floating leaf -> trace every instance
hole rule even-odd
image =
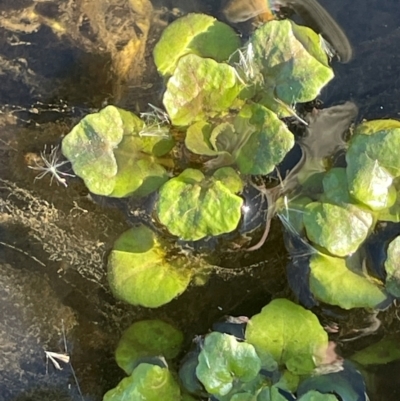
[[[214,117],[222,112],[226,112],[238,95],[242,87],[238,79],[234,68],[226,64],[220,63],[208,58],[202,58],[193,54],[189,54],[180,59],[172,77],[168,80],[166,92],[164,93],[163,102],[173,124],[179,126],[185,126],[197,121],[207,120],[207,117]]]
[[[365,384],[362,376],[349,361],[344,361],[343,366],[343,370],[336,372],[323,375],[310,377],[301,383],[296,394],[302,397],[299,399],[303,401],[303,396],[311,391],[317,391],[324,394],[325,397],[332,393],[336,394],[344,401],[368,401]],[[320,400],[320,398],[316,398],[315,400]],[[323,398],[324,401],[327,399]]]
[[[352,355],[351,360],[360,364],[363,366],[386,364],[400,359],[400,342],[398,336],[387,336],[378,342],[367,347],[359,351]]]
[[[123,332],[122,336],[119,341],[115,354],[117,364],[129,375],[130,375],[139,362],[141,357],[156,356],[162,356],[168,359],[174,358],[179,353],[183,340],[183,333],[169,324],[160,320],[143,320],[133,324]]]
[[[400,161],[397,150],[400,146],[400,122],[393,120],[377,120],[366,122],[358,126],[350,142],[346,156],[347,166],[347,173],[350,193],[358,200],[366,204],[374,210],[379,210],[390,206],[394,203],[396,195],[395,190],[391,188],[392,180],[400,175]]]
[[[386,290],[391,294],[397,298],[400,298],[400,235],[390,242],[387,251],[387,258],[385,262],[386,280]]]
[[[108,391],[103,397],[103,401],[114,401],[135,400],[158,401],[161,399],[164,401],[176,401],[180,399],[180,389],[178,385],[171,374],[168,369],[154,365],[143,363],[133,370],[131,376],[124,378],[115,388]]]
[[[233,124],[227,123],[220,124],[213,128],[210,123],[198,122],[189,127],[185,141],[186,146],[195,153],[210,156],[219,156],[214,160],[206,163],[210,166],[219,167],[236,162],[242,174],[266,175],[275,169],[294,145],[294,137],[287,127],[273,112],[258,104],[245,105],[235,118]]]
[[[360,307],[374,308],[382,302],[386,300],[387,296],[379,287],[372,282],[372,278],[369,278],[356,273],[348,268],[345,259],[337,258],[320,254],[316,254],[311,257],[310,262],[311,271],[310,276],[310,288],[315,297],[324,302],[333,305],[337,305],[344,309],[348,309]]]
[[[307,235],[312,242],[325,248],[331,253],[338,256],[346,256],[356,251],[360,245],[367,237],[374,223],[374,219],[372,214],[353,205],[336,205],[328,203],[316,202],[312,202],[305,207],[306,211],[303,216],[303,219]]]
[[[82,178],[90,191],[99,195],[118,197],[123,197],[132,195],[143,196],[153,192],[168,179],[166,171],[157,161],[156,156],[160,156],[168,152],[173,146],[173,140],[157,137],[141,137],[140,133],[144,126],[144,122],[130,112],[112,106],[108,106],[97,113],[89,114],[81,120],[63,140],[62,145],[62,151],[72,164],[75,174]]]
[[[154,60],[158,70],[163,75],[172,75],[180,58],[188,54],[194,54],[206,58],[211,58],[219,62],[227,61],[231,55],[240,47],[240,39],[238,35],[232,28],[225,24],[208,15],[192,13],[176,20],[165,29],[159,41],[154,49]]]
[[[262,312],[252,317],[246,328],[246,340],[256,347],[257,352],[269,352],[280,365],[286,365],[287,369],[295,374],[306,374],[311,372],[315,368],[315,364],[314,360],[318,360],[320,350],[326,348],[328,344],[328,338],[326,333],[315,315],[311,312],[285,299],[275,299],[262,309]]]
[[[242,145],[236,149],[236,154],[235,158],[240,171],[244,174],[265,175],[273,171],[276,165],[280,163],[288,152],[294,145],[294,137],[287,127],[282,121],[278,119],[277,115],[261,105],[253,104],[244,106],[235,120],[235,130],[246,139],[242,140]]]
[[[170,180],[161,187],[157,207],[157,212],[160,222],[166,226],[170,232],[184,240],[197,240],[209,236],[214,236],[233,231],[238,225],[241,215],[241,207],[244,201],[236,193],[242,190],[243,186],[241,179],[232,168],[226,167],[218,170],[210,177],[205,177],[199,170],[187,169],[178,176]]]
[[[244,342],[240,342],[233,336],[216,332],[213,332],[206,336],[203,347],[198,358],[199,363],[196,372],[197,376],[210,394],[225,395],[229,393],[232,388],[234,381],[249,382],[256,378],[261,367],[261,362],[253,346]]]
[[[333,72],[329,65],[327,56],[321,46],[320,37],[310,29],[303,26],[299,26],[289,20],[272,21],[265,24],[256,31],[251,39],[254,51],[254,59],[260,66],[260,70],[264,77],[264,86],[263,90],[265,103],[271,109],[277,108],[285,114],[284,110],[275,99],[277,98],[288,105],[298,102],[307,102],[316,98],[322,89],[334,76]]]
[[[335,395],[331,394],[324,394],[314,390],[312,390],[298,398],[298,401],[339,401],[337,397]]]
[[[323,179],[324,197],[323,199],[334,204],[338,205],[351,203],[351,198],[348,190],[347,181],[346,168],[333,168],[325,174]]]
[[[169,256],[170,246],[164,241],[156,237],[150,229],[144,226],[132,228],[124,233],[116,240],[108,261],[108,279],[112,290],[115,296],[133,305],[141,305],[147,307],[157,307],[167,303],[187,289],[192,273],[191,266],[192,262],[185,255]]]

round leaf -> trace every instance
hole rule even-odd
[[[196,369],[196,375],[210,394],[225,395],[232,389],[234,381],[249,382],[256,378],[261,367],[261,362],[253,346],[246,343],[237,341],[235,337],[230,335],[217,332],[213,332],[206,336],[204,344],[198,358],[199,363]]]
[[[62,151],[72,164],[75,174],[82,178],[90,191],[99,195],[118,197],[123,197],[135,194],[139,196],[143,196],[155,190],[168,179],[165,168],[158,164],[153,154],[162,155],[169,151],[173,145],[172,140],[155,137],[141,137],[140,133],[144,126],[144,122],[130,112],[112,106],[108,106],[97,113],[89,114],[81,120],[63,140],[62,145]],[[161,147],[162,152],[158,146],[163,141],[166,145]]]
[[[144,363],[136,367],[130,376],[123,379],[115,388],[108,391],[103,397],[103,401],[145,400],[148,401],[158,401],[161,399],[164,401],[175,401],[180,399],[180,390],[179,386],[175,381],[168,369],[159,367],[159,366]]]
[[[398,298],[400,298],[400,235],[390,242],[387,251],[387,258],[385,262],[386,278],[386,288],[389,293]]]
[[[166,226],[170,232],[184,240],[197,240],[210,235],[214,236],[233,231],[238,225],[241,215],[242,198],[234,194],[243,188],[242,180],[232,168],[223,168],[218,170],[210,177],[205,177],[199,170],[187,169],[177,177],[170,180],[161,187],[157,207],[157,212],[160,222]]]
[[[195,55],[191,54],[181,58],[178,63],[173,75],[168,81],[167,88],[163,98],[164,105],[173,124],[179,126],[186,126],[196,121],[205,120],[209,117],[213,117],[227,110],[239,94],[241,87],[236,74],[234,68],[226,64],[220,64],[213,60],[208,58],[202,58]]]
[[[275,166],[281,162],[287,153],[294,145],[294,137],[287,127],[282,121],[278,119],[277,115],[261,105],[253,104],[242,109],[235,120],[235,128],[240,135],[245,138],[241,142],[241,146],[236,148],[235,153],[235,157],[240,171],[244,174],[265,175],[274,170]]]
[[[120,339],[115,354],[116,362],[129,376],[137,365],[140,358],[150,356],[162,356],[168,359],[174,358],[179,353],[183,340],[183,333],[169,324],[159,320],[143,320],[135,323],[125,330]]]
[[[158,70],[163,75],[172,75],[176,67],[178,60],[183,56],[189,54],[195,54],[202,57],[211,58],[219,62],[227,61],[231,54],[235,52],[240,46],[240,41],[239,37],[232,28],[225,24],[208,15],[192,13],[176,20],[165,29],[159,41],[154,49],[154,60]]]
[[[111,289],[115,296],[133,305],[141,305],[147,307],[157,307],[167,303],[187,289],[191,276],[190,261],[183,255],[167,257],[168,246],[156,238],[151,230],[145,226],[133,227],[124,233],[116,240],[108,261],[108,278]]]
[[[259,66],[264,78],[264,91],[268,106],[277,107],[277,102],[273,99],[278,98],[288,105],[298,102],[307,102],[316,98],[322,89],[334,76],[333,71],[329,66],[327,56],[321,46],[320,37],[309,28],[297,25],[289,20],[272,21],[257,29],[251,40],[254,51],[254,61]]]
[[[325,248],[331,253],[338,256],[345,256],[356,251],[361,243],[366,239],[373,224],[374,220],[372,214],[357,207],[349,204],[340,206],[327,203],[313,202],[304,207],[306,211],[303,216],[303,220],[308,238],[314,243]]]
[[[322,349],[326,348],[328,344],[328,338],[326,333],[315,315],[311,312],[285,299],[275,299],[262,309],[260,313],[252,317],[247,325],[246,332],[246,340],[255,346],[257,352],[267,352],[271,353],[274,359],[281,365],[285,364],[289,371],[296,374],[309,374],[315,367],[315,362]]]
[[[346,266],[346,260],[325,255],[319,254],[314,254],[310,260],[310,288],[315,297],[328,304],[337,305],[344,309],[348,309],[360,307],[374,308],[386,299],[386,295],[378,286],[373,283],[371,279],[355,273]]]

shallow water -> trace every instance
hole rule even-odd
[[[106,22],[97,19],[97,13],[107,2],[91,7],[82,1],[74,15],[71,1],[38,2],[38,9],[30,0],[4,1],[0,1],[0,159],[0,311],[0,400],[80,400],[82,391],[85,400],[98,400],[124,376],[113,360],[113,352],[123,329],[136,320],[159,317],[176,325],[183,330],[188,342],[196,334],[205,333],[214,321],[226,314],[251,316],[269,301],[271,294],[292,297],[286,285],[285,266],[287,259],[283,246],[278,223],[272,225],[272,233],[267,245],[257,256],[251,255],[243,263],[248,267],[237,270],[226,269],[212,276],[203,287],[192,287],[176,300],[157,310],[130,307],[114,300],[107,287],[104,262],[115,238],[129,226],[119,209],[92,203],[79,180],[71,180],[68,188],[49,184],[47,177],[34,182],[35,173],[26,167],[45,145],[56,144],[81,117],[109,102],[137,111],[145,109],[147,103],[159,104],[162,86],[150,61],[149,47],[141,47],[135,61],[135,74],[127,75],[122,65],[113,64],[112,58],[125,44],[122,33],[109,30]],[[355,60],[345,65],[335,64],[336,77],[321,95],[326,106],[353,99],[360,109],[359,118],[398,117],[400,106],[396,101],[400,87],[397,48],[400,37],[400,10],[396,0],[320,1],[345,30],[354,47]],[[213,9],[213,2],[177,1],[154,2],[155,11],[146,10],[145,4],[135,13],[136,25],[131,27],[139,42],[148,36],[151,44],[177,12],[203,11]],[[371,396],[371,401],[395,399],[400,393],[396,384],[399,364],[392,364],[378,372],[378,393]],[[49,363],[47,372],[44,350],[64,353],[64,334],[80,391],[67,365],[61,372]],[[115,20],[123,18],[123,1],[110,2]],[[363,339],[359,342],[343,344],[345,354],[368,343]],[[400,324],[387,318],[385,329],[398,330]],[[117,33],[121,41],[113,48],[113,37]],[[56,26],[53,21],[62,21],[62,26]],[[255,259],[264,263],[254,265]],[[81,30],[75,28],[78,20]]]

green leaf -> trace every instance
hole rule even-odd
[[[197,240],[210,235],[214,236],[233,231],[237,226],[241,217],[241,210],[243,199],[234,194],[242,190],[243,184],[240,178],[232,168],[227,167],[218,170],[210,177],[205,177],[199,170],[187,169],[178,176],[170,180],[160,188],[159,199],[157,206],[157,212],[160,222],[166,226],[170,232],[184,240]]]
[[[368,206],[373,210],[381,210],[392,206],[396,199],[396,190],[392,185],[393,179],[392,175],[381,165],[377,159],[371,159],[368,154],[361,154],[353,155],[353,151],[348,157],[347,175],[348,179],[349,192],[354,198]],[[366,136],[364,137],[371,138]]]
[[[153,192],[168,179],[166,171],[157,161],[156,156],[160,156],[168,152],[173,146],[173,140],[156,137],[141,137],[140,132],[145,126],[143,121],[130,112],[112,106],[108,106],[97,113],[89,114],[81,120],[63,140],[62,145],[62,152],[72,164],[75,174],[82,178],[90,191],[100,195],[118,197],[124,197],[132,195],[143,196]]]
[[[175,381],[168,369],[159,367],[159,366],[144,363],[136,367],[130,376],[123,379],[115,388],[108,391],[103,397],[103,401],[117,401],[134,400],[157,401],[161,400],[166,401],[176,401],[180,399],[180,390],[179,386]]]
[[[276,165],[280,163],[288,152],[294,145],[294,137],[287,127],[277,116],[277,115],[261,105],[253,104],[244,106],[235,120],[235,130],[244,138],[241,142],[241,146],[237,146],[235,158],[240,171],[244,174],[265,175],[273,171]]]
[[[164,105],[173,124],[179,126],[186,126],[197,121],[205,120],[209,117],[214,117],[222,112],[226,112],[238,95],[241,89],[241,85],[238,80],[234,68],[226,64],[220,63],[208,58],[202,58],[193,54],[189,54],[180,59],[172,77],[168,80],[166,92],[164,94],[163,101]]]
[[[333,168],[325,174],[323,179],[324,199],[328,203],[333,203],[339,205],[353,202],[352,201],[348,190],[346,170],[345,168]]]
[[[328,338],[326,333],[315,315],[311,312],[285,299],[275,299],[262,309],[260,313],[252,317],[247,325],[246,332],[246,340],[255,346],[257,352],[269,352],[280,365],[286,365],[288,370],[297,375],[308,374],[316,367],[314,360],[318,360],[321,350],[326,349],[328,342]]]
[[[390,242],[387,251],[387,258],[384,265],[386,272],[386,290],[395,297],[398,298],[400,297],[400,235]]]
[[[283,115],[288,114],[279,105],[275,99],[279,99],[288,105],[298,102],[307,102],[316,98],[322,89],[334,76],[333,72],[329,65],[327,56],[320,44],[320,37],[310,29],[303,26],[299,26],[289,20],[272,21],[265,24],[256,31],[251,39],[254,51],[254,62],[258,64],[261,72],[264,77],[264,86],[262,90],[264,94],[265,103],[269,108],[282,110]]]
[[[206,336],[203,346],[198,358],[199,363],[196,369],[196,374],[198,378],[204,385],[208,393],[219,395],[226,395],[231,391],[234,381],[239,380],[243,382],[249,382],[256,378],[261,367],[261,362],[257,355],[253,346],[246,343],[237,341],[235,337],[230,335],[217,332],[212,332]]]
[[[183,340],[183,333],[169,324],[160,320],[143,320],[133,324],[123,332],[122,336],[119,341],[115,354],[115,359],[118,364],[129,376],[137,365],[139,359],[143,357],[162,356],[169,360],[176,357],[180,350]]]
[[[271,386],[273,387],[265,388],[258,394],[257,401],[287,401],[288,399],[280,393],[278,388],[275,386]]]
[[[299,398],[298,401],[338,401],[338,399],[335,395],[331,394],[324,394],[317,391],[311,390]]]
[[[194,54],[206,58],[211,58],[219,62],[227,61],[231,55],[240,47],[240,39],[238,35],[232,28],[225,24],[208,15],[192,13],[176,20],[165,29],[159,41],[154,49],[154,60],[160,74],[167,76],[173,74],[179,59],[188,54]]]
[[[312,202],[305,207],[306,211],[303,216],[303,219],[307,235],[312,242],[325,248],[334,255],[341,256],[346,256],[356,251],[361,243],[366,239],[373,225],[374,221],[372,214],[353,205],[337,205],[319,202]]]
[[[356,273],[348,268],[346,260],[325,255],[319,254],[314,254],[310,260],[310,288],[315,297],[328,304],[339,306],[344,309],[349,309],[361,307],[374,308],[386,299],[386,295],[383,290],[373,283],[373,279]]]
[[[130,229],[121,235],[116,241],[108,260],[108,278],[111,289],[115,296],[133,305],[141,305],[147,307],[158,307],[167,303],[185,291],[190,281],[192,274],[191,266],[193,262],[187,257],[183,255],[170,256],[170,245],[161,239],[155,237],[154,233],[148,228],[144,226],[139,226]]]
[[[400,359],[400,344],[398,336],[387,336],[382,339],[378,342],[367,347],[357,352],[351,356],[351,360],[356,362],[364,366],[386,364]]]

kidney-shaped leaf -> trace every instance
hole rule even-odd
[[[233,382],[238,380],[244,382],[249,382],[256,378],[261,367],[261,362],[253,346],[246,343],[237,341],[235,337],[230,335],[217,332],[213,332],[206,336],[203,347],[198,357],[199,362],[195,373],[210,394],[227,395],[232,388]]]
[[[108,278],[110,286],[115,296],[133,305],[141,305],[147,307],[157,307],[167,303],[185,291],[190,281],[192,273],[190,266],[190,261],[186,256],[182,255],[167,258],[168,250],[168,245],[161,240],[156,238],[153,232],[145,226],[133,227],[121,235],[116,241],[108,260]]]
[[[168,80],[166,92],[164,94],[163,101],[164,105],[173,124],[179,126],[186,126],[196,121],[205,120],[209,117],[213,117],[222,112],[226,112],[238,95],[242,87],[233,68],[227,64],[217,62],[209,58],[202,58],[193,54],[189,54],[180,59],[172,77]]]
[[[114,388],[108,391],[103,397],[103,401],[145,400],[148,401],[158,401],[162,399],[164,401],[175,401],[180,399],[180,389],[169,370],[158,366],[144,363],[143,363],[136,367],[130,376],[125,378]]]
[[[62,151],[71,163],[75,174],[82,178],[90,191],[99,195],[118,197],[124,197],[134,194],[142,196],[154,191],[168,179],[166,171],[157,161],[156,157],[166,153],[173,147],[173,140],[159,137],[141,137],[140,133],[144,126],[144,122],[132,113],[113,106],[108,106],[97,113],[89,114],[81,120],[63,140],[62,145]]]
[[[358,274],[349,269],[346,265],[346,260],[325,255],[320,254],[316,254],[311,257],[310,262],[311,271],[310,276],[310,287],[312,292],[316,298],[326,303],[333,305],[337,305],[344,309],[348,309],[360,307],[374,308],[382,302],[386,300],[387,296],[378,286],[374,284],[370,278]]]
[[[373,215],[370,213],[350,204],[336,205],[328,203],[316,202],[311,202],[305,208],[306,211],[303,216],[303,220],[308,238],[314,243],[325,248],[334,255],[341,256],[345,256],[356,251],[361,243],[366,239],[374,222]]]
[[[254,345],[257,351],[271,353],[275,360],[281,365],[286,365],[287,369],[296,374],[309,374],[316,366],[314,361],[318,361],[319,356],[328,344],[328,338],[326,333],[315,315],[311,312],[285,299],[275,299],[262,309],[260,313],[252,317],[246,328],[246,339],[249,343]]]
[[[174,358],[179,353],[183,340],[183,336],[182,332],[169,324],[160,320],[143,320],[133,324],[123,332],[115,352],[115,358],[118,365],[129,375],[130,375],[142,357],[161,356],[167,359]]]
[[[165,29],[159,41],[154,49],[154,60],[158,70],[163,75],[172,75],[179,59],[183,56],[189,54],[195,54],[202,57],[211,58],[219,62],[227,61],[231,54],[235,52],[240,46],[240,40],[238,35],[232,28],[225,24],[208,15],[192,13],[176,20]]]
[[[238,225],[241,215],[241,207],[244,201],[236,193],[242,190],[243,185],[241,179],[232,168],[226,167],[218,170],[210,177],[205,177],[199,170],[187,169],[178,176],[170,180],[160,188],[159,200],[157,206],[157,212],[160,222],[166,226],[170,232],[184,240],[197,240],[209,236],[214,236],[233,231]]]
[[[264,78],[264,90],[272,103],[275,96],[288,105],[298,102],[305,102],[313,100],[319,95],[320,91],[334,76],[333,71],[329,66],[326,54],[322,48],[319,35],[307,27],[297,25],[289,20],[272,21],[257,29],[251,40],[254,51],[254,62],[259,65]]]

